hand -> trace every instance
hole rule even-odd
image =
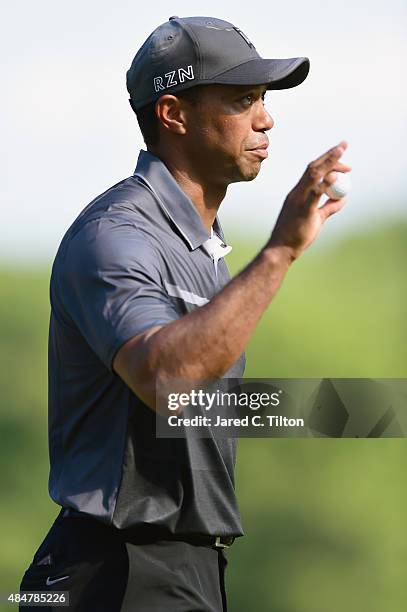
[[[281,210],[267,247],[283,246],[288,249],[292,261],[298,258],[301,253],[314,241],[326,219],[342,209],[346,202],[346,197],[336,200],[328,199],[322,208],[318,208],[321,197],[328,186],[335,182],[337,176],[336,172],[349,172],[352,168],[339,161],[347,147],[347,143],[343,141],[336,146],[308,165],[306,170],[298,183],[288,195]]]

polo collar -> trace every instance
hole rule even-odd
[[[200,216],[191,200],[180,187],[162,160],[148,151],[141,150],[138,159],[134,175],[147,185],[156,197],[160,206],[171,220],[192,250],[197,248],[210,239],[211,235],[205,227]],[[213,225],[214,230],[224,242],[224,234],[217,216]]]

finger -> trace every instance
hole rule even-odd
[[[320,201],[321,196],[327,195],[327,190],[335,183],[338,178],[338,171],[331,171],[326,174],[323,179],[319,182],[317,186],[312,188],[309,192],[306,205],[310,208],[320,208],[324,206],[327,201],[323,202]],[[339,164],[339,166],[343,166],[343,164]],[[334,167],[337,168],[338,166]]]
[[[338,177],[338,173],[333,171],[325,175],[324,179],[319,183],[318,187],[318,191],[320,195],[326,194],[329,187],[333,185],[336,181]],[[315,198],[312,206],[319,208],[325,205],[326,202],[324,203],[317,202]]]
[[[316,160],[310,163],[307,168],[308,174],[310,178],[314,178],[315,174],[319,178],[323,176],[328,172],[332,170],[339,162],[340,157],[341,157],[346,149],[342,146],[338,145]]]
[[[329,217],[338,212],[345,206],[346,202],[346,197],[337,200],[331,199],[327,200],[324,206],[319,209],[321,215],[324,221]]]
[[[336,164],[347,148],[347,141],[343,141],[337,145],[329,150],[318,158],[310,163],[308,167],[313,168],[324,174],[332,169],[335,164]]]
[[[341,163],[343,162],[338,162],[332,169],[333,171],[347,173],[351,171],[352,169],[352,167],[346,164]]]
[[[328,188],[336,182],[338,176],[338,172],[329,172],[320,182],[315,190],[315,192],[321,196],[326,194]],[[317,207],[321,207],[325,204],[318,201],[315,197],[311,206]]]
[[[324,176],[335,168],[341,167],[339,160],[346,148],[347,144],[344,142],[330,150],[322,156],[309,164],[303,176],[300,180],[300,186],[305,192],[306,196],[312,194],[311,200],[314,200],[319,194],[316,188],[318,184]]]
[[[322,163],[330,156],[332,152],[334,152],[338,149],[340,149],[342,153],[341,154],[347,149],[348,145],[349,144],[345,141],[341,141],[339,144],[334,147],[333,147],[323,154],[318,158],[311,163],[313,163],[317,164],[315,165],[319,165]]]
[[[323,192],[328,187],[333,184],[334,184],[338,177],[338,173],[334,171],[332,171],[327,174],[321,182],[320,184],[323,188]]]

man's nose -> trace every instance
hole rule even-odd
[[[255,114],[253,130],[257,131],[263,131],[272,129],[274,125],[274,121],[273,119],[266,109],[263,104],[259,107],[259,111]]]

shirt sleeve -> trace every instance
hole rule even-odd
[[[130,338],[154,326],[168,324],[181,316],[177,312],[163,285],[159,254],[144,233],[132,224],[123,222],[113,222],[108,219],[97,219],[88,223],[71,238],[65,251],[63,260],[59,264],[56,286],[65,312],[78,329],[93,351],[110,370],[116,351]]]

